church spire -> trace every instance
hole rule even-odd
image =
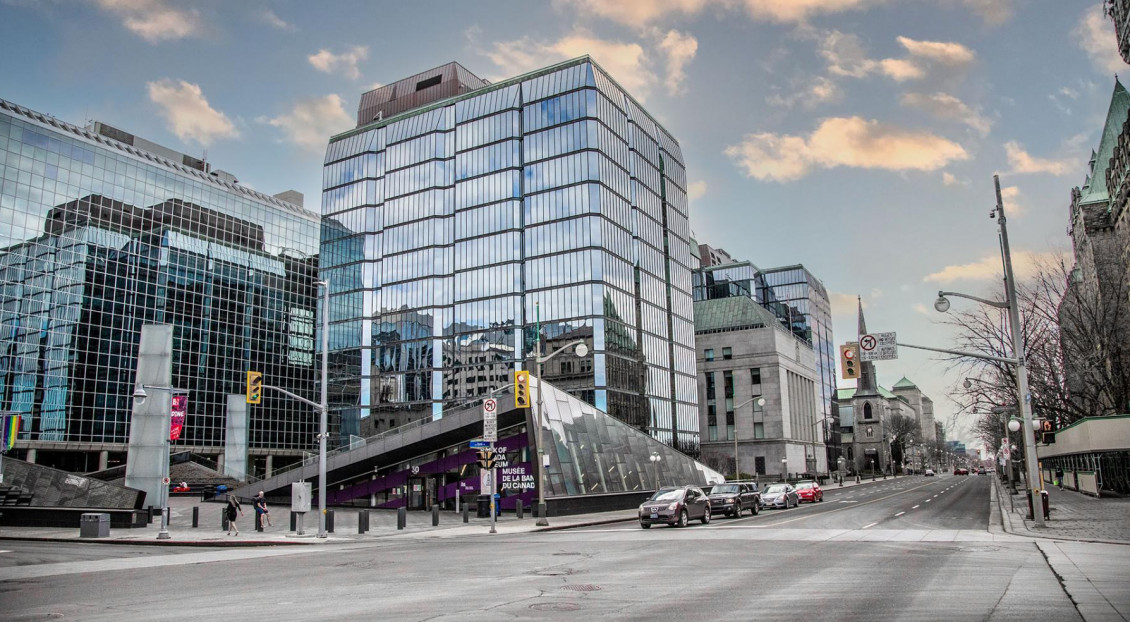
[[[857,337],[863,335],[867,333],[864,316],[863,313],[861,296],[857,295],[858,309],[858,333]]]
[[[869,361],[861,361],[860,368],[860,376],[857,381],[856,396],[877,395],[877,383],[874,363]],[[858,304],[858,332],[860,337],[867,333],[866,325],[862,307],[862,298],[857,296]]]

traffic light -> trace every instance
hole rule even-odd
[[[249,404],[260,404],[262,398],[263,380],[263,376],[261,372],[251,371],[247,371],[246,402]]]
[[[853,380],[859,378],[859,355],[857,343],[849,343],[840,346],[840,350],[842,374],[842,378],[846,380]]]
[[[529,371],[515,371],[515,382],[514,391],[516,408],[530,408],[531,404],[530,395],[530,382]]]
[[[492,449],[484,449],[477,452],[477,461],[480,468],[493,468],[495,463],[495,456]]]
[[[1056,442],[1055,437],[1055,425],[1050,419],[1046,419],[1041,422],[1041,428],[1042,442],[1046,445],[1053,444]]]

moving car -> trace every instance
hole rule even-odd
[[[980,475],[985,475],[986,473],[986,469],[983,467],[982,467],[978,469],[977,474]]]
[[[713,514],[723,514],[734,517],[739,517],[744,510],[749,510],[752,516],[758,514],[760,510],[761,494],[756,483],[748,482],[729,482],[715,485],[709,493],[709,500]]]
[[[789,484],[773,484],[766,488],[762,493],[762,507],[767,507],[772,508],[779,507],[783,508],[796,507],[799,505],[799,497],[794,487]]]
[[[935,476],[935,472],[931,469],[926,469],[924,473],[924,476],[928,477],[933,476]]]
[[[795,487],[798,497],[798,502],[802,501],[807,502],[823,502],[823,492],[818,483],[811,481],[802,481],[797,483]]]
[[[968,468],[959,467],[954,470],[954,475],[968,475],[969,473]]]
[[[660,523],[684,528],[692,519],[699,519],[704,525],[711,521],[711,507],[707,496],[698,486],[688,485],[674,488],[663,488],[657,491],[639,507],[639,520],[642,528],[647,529],[653,524]]]

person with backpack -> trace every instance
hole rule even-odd
[[[242,508],[236,496],[232,494],[228,494],[228,501],[226,509],[229,527],[227,535],[232,535],[233,528],[235,531],[234,535],[239,536],[239,531],[236,523],[237,515],[242,516]]]

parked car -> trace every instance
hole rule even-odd
[[[985,475],[986,473],[986,469],[983,467],[982,467],[978,469],[977,474],[980,475]]]
[[[674,488],[664,488],[657,491],[639,507],[639,518],[641,527],[647,529],[653,524],[660,523],[684,528],[692,519],[699,519],[704,525],[711,521],[711,507],[707,496],[698,486],[688,485]]]
[[[795,507],[799,505],[799,497],[794,487],[790,484],[774,484],[767,487],[761,494],[762,507],[774,508],[779,507],[784,508]]]
[[[823,492],[818,483],[810,481],[802,481],[797,483],[795,487],[798,497],[798,501],[813,502],[823,502]]]
[[[752,516],[758,514],[760,510],[761,494],[756,483],[748,482],[729,482],[715,485],[711,490],[708,496],[713,514],[723,514],[734,517],[739,517],[744,510],[749,510]]]
[[[959,467],[954,470],[953,474],[956,475],[968,475],[969,473],[968,468]]]
[[[931,469],[926,469],[924,473],[924,476],[928,477],[935,476],[935,472]]]

